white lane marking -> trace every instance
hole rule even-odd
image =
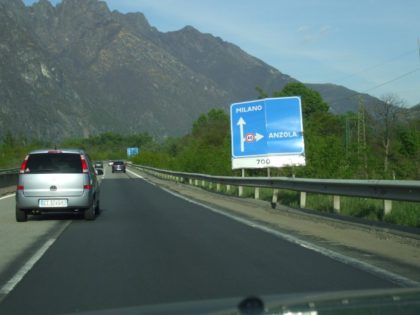
[[[1,200],[13,197],[15,196],[15,193],[12,194],[1,197],[0,196],[0,200]]]
[[[57,239],[49,239],[19,270],[0,290],[0,295],[6,295],[11,292],[14,288],[32,268],[35,264],[55,241]]]
[[[126,171],[131,174],[139,178],[143,179],[145,178],[140,175],[134,172],[127,169]]]
[[[195,204],[208,209],[214,212],[246,225],[255,228],[273,235],[300,246],[328,257],[332,259],[346,264],[361,270],[375,275],[383,279],[385,279],[398,285],[405,287],[419,287],[420,283],[405,277],[356,259],[322,247],[288,234],[273,229],[263,225],[235,215],[191,199],[163,187],[159,187],[163,190],[190,203]]]

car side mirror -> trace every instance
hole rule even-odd
[[[96,175],[103,175],[104,173],[102,169],[96,169],[95,172]]]

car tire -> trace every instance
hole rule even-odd
[[[89,220],[90,221],[95,219],[95,206],[93,203],[91,206],[84,211],[84,218],[85,220]]]
[[[16,221],[19,222],[26,222],[28,216],[26,211],[18,208],[17,206],[15,210],[16,216]]]
[[[95,210],[95,215],[99,215],[101,211],[100,207],[100,203],[99,198],[96,203]]]

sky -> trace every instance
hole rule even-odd
[[[282,72],[304,83],[331,83],[344,86],[353,90],[379,97],[389,94],[396,94],[409,107],[420,103],[420,0],[240,0],[105,0],[109,8],[123,13],[132,12],[143,12],[150,24],[162,32],[174,31],[190,25],[204,33],[209,33],[237,45],[247,52]],[[36,0],[23,0],[28,6]],[[54,5],[60,0],[50,0]]]

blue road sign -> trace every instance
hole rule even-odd
[[[139,153],[139,148],[137,147],[130,147],[132,148],[127,148],[127,155],[128,157],[137,156]]]
[[[272,98],[232,104],[230,109],[231,113],[232,163],[232,168],[246,168],[279,167],[287,165],[301,165],[305,163],[304,154],[304,145],[301,103],[300,97]]]

